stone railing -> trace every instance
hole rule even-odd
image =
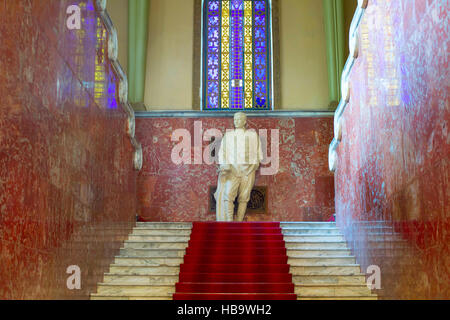
[[[108,43],[108,57],[113,68],[114,72],[119,79],[118,94],[120,104],[128,116],[127,133],[135,150],[133,159],[134,163],[134,168],[139,171],[142,169],[143,160],[142,147],[135,137],[135,113],[128,100],[128,81],[127,76],[123,70],[118,60],[118,41],[117,32],[106,9],[107,0],[95,0],[95,7],[107,31]]]
[[[349,49],[350,53],[343,70],[341,78],[341,99],[334,116],[334,138],[331,143],[329,149],[329,169],[334,172],[337,167],[337,154],[336,150],[342,138],[342,126],[341,119],[350,99],[350,90],[349,77],[359,53],[359,43],[360,39],[359,32],[359,27],[369,0],[358,0],[358,6],[351,23],[349,34]]]

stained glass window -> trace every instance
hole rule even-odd
[[[204,0],[203,19],[203,106],[203,110],[271,110],[271,69],[270,4],[268,0]]]

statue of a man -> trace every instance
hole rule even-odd
[[[236,221],[243,221],[250,196],[255,180],[255,173],[258,168],[263,156],[260,140],[255,130],[246,130],[247,117],[243,112],[239,112],[234,115],[235,130],[227,130],[221,142],[219,152],[219,173],[217,190],[215,194],[216,204],[216,215],[217,221],[233,221],[234,213],[234,201],[238,195],[238,209]]]

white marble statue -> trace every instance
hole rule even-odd
[[[258,168],[263,156],[260,140],[258,135],[254,129],[246,129],[247,116],[243,112],[239,112],[234,115],[234,121],[235,129],[226,132],[221,142],[219,152],[219,172],[217,192],[214,194],[216,201],[216,217],[217,221],[234,221],[234,202],[237,196],[239,204],[237,214],[236,221],[243,221],[250,196],[255,180],[255,173]]]

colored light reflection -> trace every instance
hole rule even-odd
[[[75,36],[73,40],[75,44],[74,47],[74,70],[82,85],[79,89],[74,92],[74,100],[75,104],[81,107],[87,107],[89,104],[87,91],[93,96],[96,103],[99,107],[105,107],[110,109],[114,109],[118,107],[117,94],[117,89],[116,85],[117,81],[116,77],[112,71],[109,63],[107,60],[107,31],[96,11],[92,1],[80,1],[78,4],[82,13],[82,22],[83,28],[74,31]],[[90,35],[95,35],[95,37],[89,36]],[[68,33],[69,36],[73,33]]]

